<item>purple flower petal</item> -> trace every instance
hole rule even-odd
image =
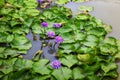
[[[48,23],[46,22],[42,22],[41,25],[43,27],[47,27],[48,25]]]
[[[44,0],[37,0],[38,3],[42,3]]]
[[[55,60],[50,63],[51,67],[55,69],[59,69],[61,67],[61,63],[57,60]]]
[[[53,38],[55,35],[56,34],[52,31],[48,31],[50,32],[47,32],[48,37]]]
[[[60,43],[64,42],[63,41],[62,37],[58,36],[55,37],[55,42]]]
[[[54,22],[53,27],[58,28],[62,27],[61,26],[61,24],[59,23],[55,23]]]

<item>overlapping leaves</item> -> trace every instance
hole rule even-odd
[[[0,79],[3,80],[7,79],[12,80],[18,80],[16,79],[26,80],[30,79],[37,80],[43,80],[47,79],[56,80],[56,79],[61,80],[66,80],[70,79],[74,80],[78,79],[83,80],[100,80],[107,79],[112,80],[112,78],[116,78],[117,76],[117,67],[115,63],[115,59],[120,59],[120,41],[119,41],[112,37],[106,38],[105,37],[107,33],[111,31],[111,26],[109,26],[105,25],[102,21],[93,17],[88,14],[81,13],[74,17],[72,17],[72,13],[70,9],[65,8],[62,6],[54,6],[50,9],[45,10],[41,13],[39,15],[39,11],[35,9],[36,5],[37,5],[35,1],[33,0],[8,0],[5,4],[4,0],[1,0],[0,3],[1,10],[0,11],[0,43],[5,43],[8,45],[3,47],[0,47]],[[43,29],[39,25],[41,21],[45,21],[49,23],[50,25],[47,31],[52,30],[63,37],[64,41],[59,47],[58,51],[59,59],[62,63],[62,67],[61,68],[57,70],[53,70],[49,65],[49,61],[45,59],[35,60],[34,61],[21,59],[22,58],[21,53],[26,53],[27,50],[31,47],[31,43],[29,41],[25,36],[29,31],[31,29],[34,34],[38,34],[42,35]],[[52,23],[57,22],[62,24],[62,27],[60,29],[52,27]],[[70,0],[60,0],[56,2],[62,1],[59,3],[62,4]],[[79,1],[84,1],[82,0],[78,0]],[[73,0],[73,1],[77,1],[77,0]]]

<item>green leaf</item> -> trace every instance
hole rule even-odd
[[[30,42],[31,41],[27,41],[29,40],[24,36],[16,35],[13,40],[11,44],[12,49],[13,48],[17,48],[19,50],[27,50],[32,46]]]
[[[62,48],[62,52],[64,53],[68,53],[68,54],[74,50],[74,45],[72,44],[68,44],[64,43],[66,44],[62,44],[61,43],[60,48]]]
[[[107,37],[109,38],[105,38],[104,42],[112,45],[116,45],[116,39],[113,37]]]
[[[75,40],[81,40],[79,41],[84,40],[85,40],[86,36],[86,34],[82,33],[76,33],[75,38]]]
[[[14,70],[18,70],[27,69],[31,69],[33,66],[32,67],[33,63],[31,60],[25,60],[18,58],[15,62],[14,67],[13,65]]]
[[[57,80],[70,80],[68,79],[72,77],[72,71],[69,69],[65,67],[60,68],[62,69],[54,70],[52,74]]]
[[[95,35],[99,37],[101,36],[104,36],[106,33],[105,29],[101,27],[96,27],[91,29],[86,33]]]
[[[59,4],[65,4],[71,0],[57,0],[56,3]]]
[[[47,63],[50,61],[43,59],[39,60],[39,61],[34,63],[33,66],[33,72],[38,73],[43,75],[48,74],[51,72],[49,68],[48,70]]]
[[[83,75],[82,70],[79,68],[74,68],[73,70],[73,74],[74,80],[80,79],[84,79],[85,77],[85,75]]]
[[[35,23],[32,27],[32,32],[36,34],[43,34],[43,29],[40,25],[40,24]]]
[[[27,9],[26,12],[27,15],[33,16],[37,16],[39,13],[39,11],[35,9]]]
[[[73,35],[74,34],[65,33],[67,34],[60,34],[63,39],[64,39],[63,43],[71,43],[75,42]],[[67,36],[67,37],[66,38],[66,36]]]
[[[71,55],[67,55],[67,56],[64,57],[66,58],[61,58],[61,60],[60,60],[63,65],[65,65],[70,68],[72,66],[78,62],[75,56]]]
[[[5,43],[3,42],[7,43],[11,42],[13,39],[14,38],[13,35],[11,35],[7,33],[1,33],[0,31],[0,35],[1,39],[0,37],[0,42],[1,42]]]
[[[120,52],[118,52],[114,57],[115,59],[119,59],[120,61]]]
[[[89,6],[81,6],[80,5],[79,10],[82,11],[88,12],[93,11],[93,7]]]
[[[13,67],[14,63],[16,60],[16,58],[12,58],[14,59],[10,59],[4,60],[2,65],[1,66],[0,71],[1,71],[5,74],[7,74],[13,71]]]
[[[117,50],[117,46],[111,45],[107,43],[106,44],[102,44],[100,47],[101,52],[104,52],[100,54],[106,55],[110,55],[109,54],[113,55],[113,54],[117,53],[118,49]]]
[[[104,76],[108,76],[114,78],[118,77],[118,75],[117,70],[114,70],[109,72]],[[119,79],[118,78],[118,80],[119,80]]]
[[[3,51],[4,58],[14,57],[19,55],[17,52],[17,50],[8,48],[6,49],[5,49],[4,53]]]
[[[88,15],[80,14],[76,16],[76,19],[79,20],[88,20],[90,16]]]
[[[80,61],[89,61],[90,59],[90,54],[78,54],[78,56],[77,56]]]
[[[102,70],[106,73],[112,70],[117,69],[117,64],[115,63],[109,63],[107,64],[101,64],[101,66]]]
[[[72,71],[68,68],[66,67],[62,67],[62,72],[65,79],[65,80],[69,80],[69,77],[70,79],[72,75]]]
[[[0,0],[0,7],[2,7],[4,5],[5,1],[4,0]]]

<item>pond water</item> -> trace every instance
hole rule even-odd
[[[107,24],[112,26],[113,27],[112,32],[107,35],[108,36],[113,36],[118,39],[120,40],[120,0],[91,0],[90,2],[80,3],[73,3],[71,2],[66,5],[66,7],[71,8],[73,12],[74,15],[78,10],[78,7],[83,5],[92,6],[94,7],[94,11],[90,12],[90,14],[102,20]],[[120,75],[120,62],[117,64],[119,65],[119,69],[118,70]]]

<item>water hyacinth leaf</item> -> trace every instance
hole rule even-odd
[[[65,80],[69,80],[70,77],[71,79],[72,74],[72,70],[70,70],[70,69],[66,67],[62,67],[62,72],[65,79]]]
[[[93,35],[87,35],[86,40],[86,41],[91,42],[98,42],[99,40],[97,36]]]
[[[72,52],[74,49],[74,45],[72,44],[61,44],[60,47],[61,48],[63,49],[62,52],[67,53]]]
[[[78,56],[77,56],[80,61],[85,61],[85,62],[90,60],[90,55],[88,54],[78,54]]]
[[[65,65],[70,68],[72,66],[78,62],[75,56],[71,55],[67,55],[67,56],[64,57],[66,58],[61,58],[60,62],[64,65]]]
[[[35,8],[37,4],[36,5],[36,0],[27,0],[22,2],[26,5],[23,7],[29,8],[27,9]]]
[[[1,33],[0,31],[0,35],[1,39],[0,37],[0,42],[1,42],[5,43],[3,42],[7,43],[11,42],[13,39],[14,38],[13,35],[11,35],[7,33]]]
[[[14,57],[19,55],[18,53],[17,55],[17,50],[8,48],[6,49],[5,49],[4,53],[3,51],[4,58]]]
[[[1,0],[0,3],[0,7],[4,5],[5,1],[3,0]]]
[[[61,69],[55,70],[54,70],[52,74],[56,79],[61,80],[68,80],[70,77],[71,79],[72,71],[66,67],[62,67]]]
[[[106,64],[101,64],[101,66],[102,70],[106,73],[112,70],[117,69],[117,64],[113,63],[108,63]]]
[[[95,42],[84,42],[82,43],[86,46],[93,47],[97,46],[97,43]]]
[[[14,48],[18,49],[19,50],[27,50],[32,46],[30,42],[26,37],[22,36],[16,35],[13,40],[11,44],[11,47]]]
[[[93,11],[93,7],[89,6],[80,6],[78,9],[83,12],[88,12]]]
[[[85,40],[86,36],[86,34],[82,33],[76,33],[75,38],[75,40],[81,40],[79,41]]]
[[[56,3],[59,4],[65,4],[71,0],[57,0]]]
[[[49,74],[51,72],[49,68],[48,70],[47,64],[49,61],[45,59],[41,59],[43,60],[39,60],[39,61],[34,63],[33,66],[33,72],[38,73],[42,75]]]
[[[110,33],[112,30],[112,26],[104,25],[103,26],[107,33]]]
[[[64,34],[60,34],[63,39],[64,39],[63,43],[71,43],[75,42],[74,37],[72,35],[74,34],[69,35],[71,34],[68,33]],[[67,37],[66,38],[66,36],[67,36]]]
[[[52,73],[52,74],[56,79],[61,80],[65,80],[63,75],[61,74],[63,74],[61,69],[57,69],[59,70],[55,69]]]
[[[113,78],[114,78],[118,77],[117,73],[118,75],[117,70],[112,70],[114,71],[109,71],[108,74],[107,74],[104,76],[109,76]],[[117,80],[119,80],[118,78]]]
[[[79,47],[76,51],[79,53],[88,53],[92,51],[93,49],[86,46],[82,46],[84,47]]]
[[[2,54],[5,49],[5,47],[0,47],[0,54]]]
[[[13,67],[15,71],[16,69],[17,71],[20,70],[27,69],[31,69],[33,64],[33,61],[29,60],[23,60],[22,58],[18,58],[15,62]],[[21,65],[22,65],[22,66],[21,67]]]
[[[5,74],[7,74],[13,71],[13,67],[14,63],[16,60],[16,58],[12,58],[14,59],[10,59],[4,60],[1,66],[0,71],[1,71]]]
[[[37,16],[39,13],[39,11],[35,9],[27,9],[26,12],[27,15],[33,16]]]
[[[116,39],[113,37],[107,37],[109,38],[105,38],[104,43],[107,43],[112,45],[116,45]]]
[[[85,77],[83,74],[81,69],[79,68],[74,68],[72,72],[73,72],[73,74],[74,80],[80,79],[84,79]]]
[[[43,29],[44,28],[40,27],[40,25],[35,23],[32,27],[32,32],[35,34],[43,34]]]
[[[100,36],[104,36],[106,33],[105,29],[101,27],[96,27],[91,29],[86,33],[95,35],[99,37]]]
[[[15,61],[14,67],[13,65],[14,70],[21,70],[25,68],[23,65],[25,64],[25,60],[23,60],[19,58]],[[21,65],[22,65],[22,66],[21,67]]]
[[[113,57],[116,59],[120,59],[120,52],[119,52]]]
[[[116,43],[118,47],[118,51],[120,51],[120,40],[117,40]]]
[[[40,76],[34,76],[33,80],[46,80],[50,78],[52,76],[48,75],[42,76],[38,75]]]
[[[76,19],[79,20],[88,20],[90,16],[88,15],[80,14],[76,16]]]
[[[43,12],[42,15],[47,19],[51,19],[53,15],[54,14],[50,11],[47,10]]]
[[[112,55],[116,53],[117,53],[118,49],[117,50],[117,46],[111,45],[107,43],[100,46],[101,53],[102,51],[103,53],[103,55],[107,55],[111,54]]]

